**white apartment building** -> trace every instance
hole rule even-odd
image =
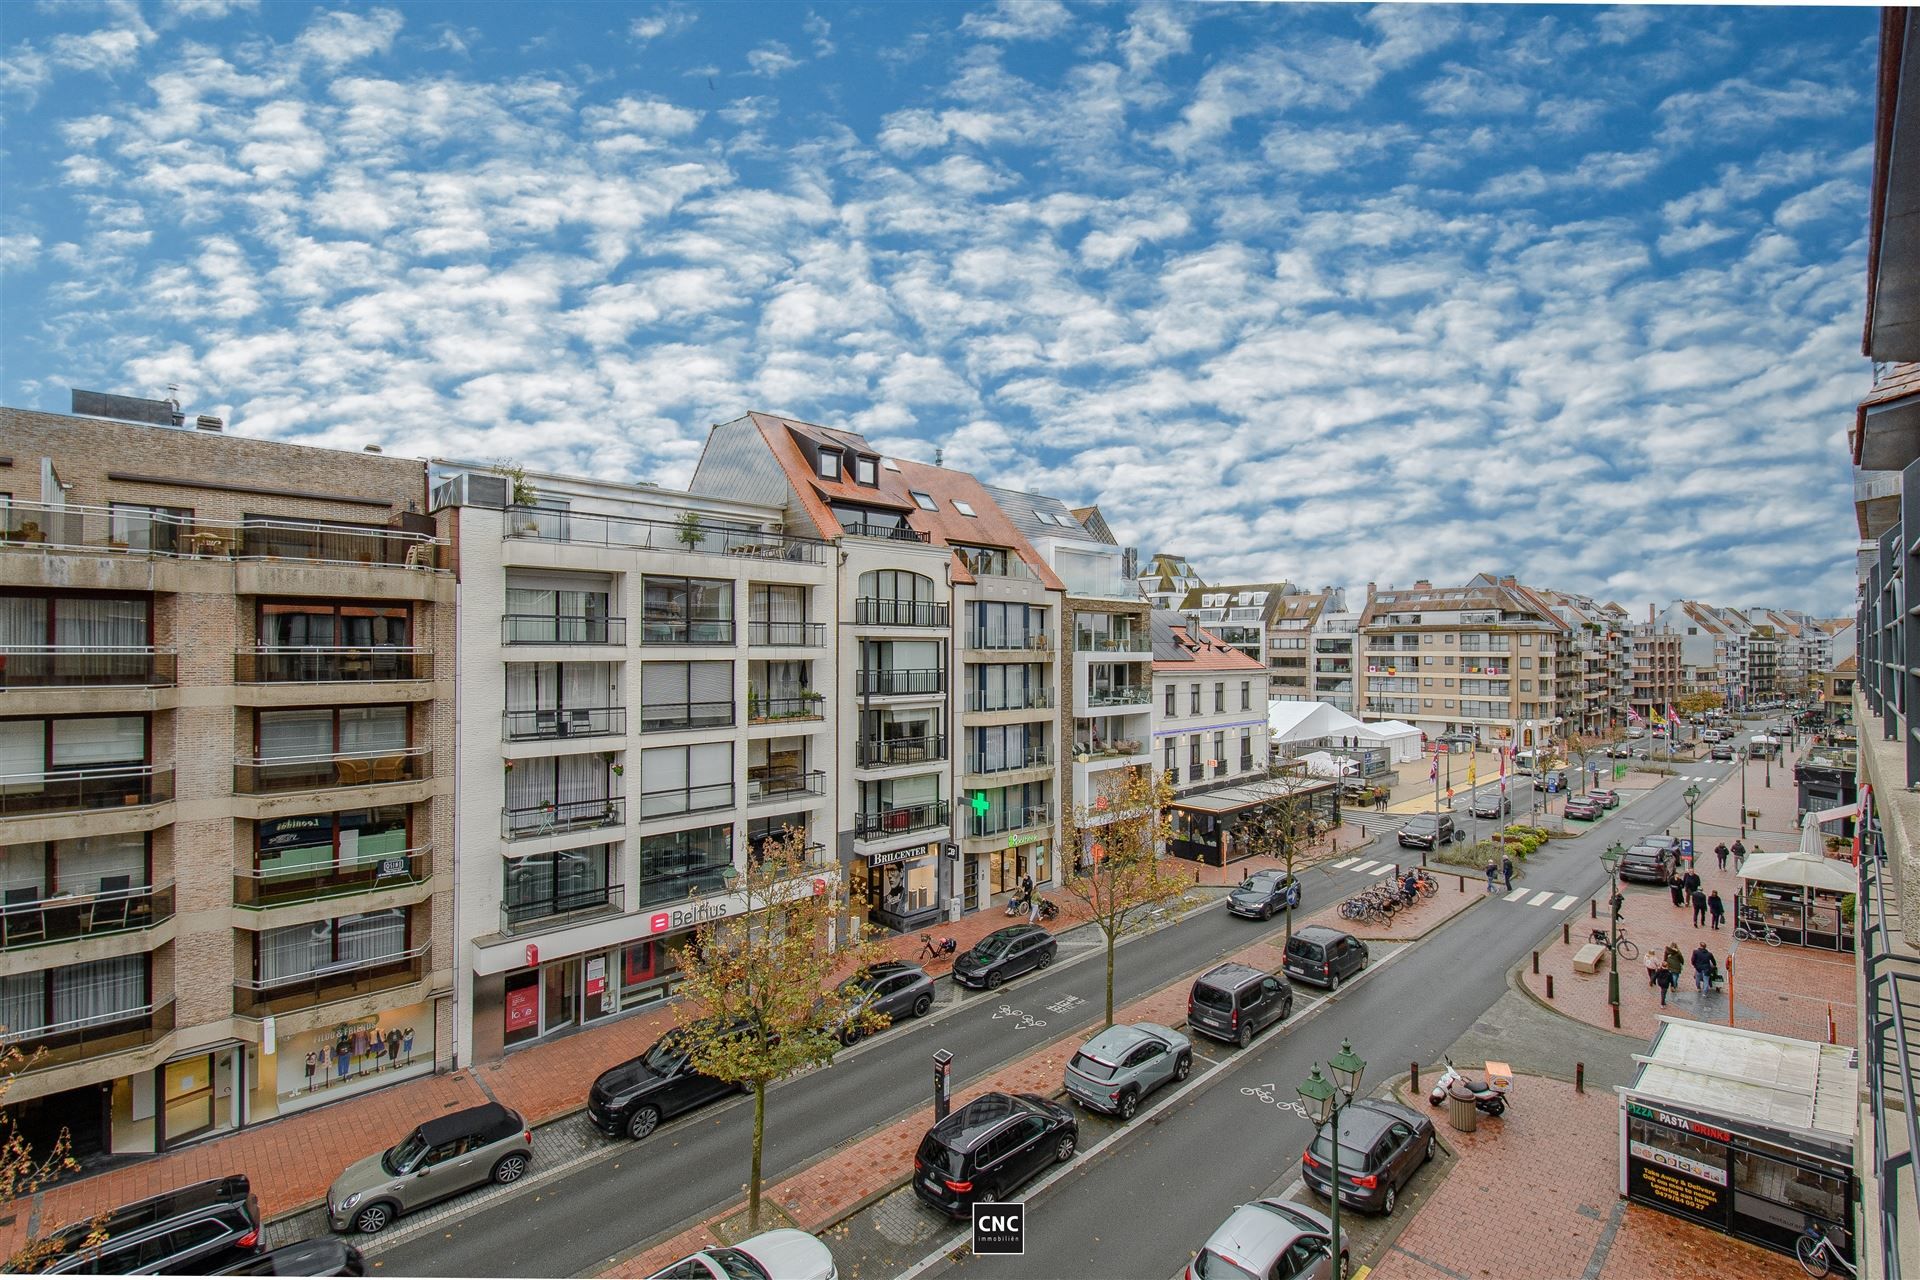
[[[1155,776],[1168,778],[1179,796],[1241,784],[1266,777],[1269,753],[1267,669],[1256,659],[1192,623],[1180,613],[1156,609],[1153,615],[1153,765]]]

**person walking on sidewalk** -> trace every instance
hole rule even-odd
[[[1656,977],[1656,984],[1659,989],[1661,1006],[1665,1007],[1667,1003],[1667,997],[1675,982],[1675,975],[1663,964],[1658,970]]]
[[[1734,863],[1734,869],[1737,874],[1740,870],[1747,851],[1742,841],[1737,836],[1731,847]]]
[[[1706,896],[1698,887],[1691,892],[1690,901],[1692,906],[1693,920],[1694,927],[1698,928],[1705,924],[1708,911],[1708,901]]]
[[[1682,874],[1677,868],[1672,873],[1669,883],[1669,888],[1672,904],[1676,907],[1684,907],[1686,903],[1686,891]]]
[[[1725,909],[1723,901],[1715,888],[1708,896],[1707,905],[1710,916],[1712,929],[1717,930],[1721,927],[1725,917]]]
[[[1688,901],[1701,888],[1702,880],[1695,871],[1689,868],[1683,879],[1683,885]]]
[[[1514,868],[1513,860],[1510,855],[1501,857],[1501,870],[1506,890],[1511,893]]]
[[[1490,858],[1485,868],[1486,891],[1489,895],[1495,892],[1496,879],[1498,872],[1498,864]]]
[[[1676,986],[1686,964],[1686,960],[1676,941],[1667,945],[1663,956],[1671,985]]]
[[[1729,854],[1729,849],[1724,839],[1716,846],[1715,851],[1718,867],[1722,872],[1726,871]]]
[[[1710,975],[1715,967],[1715,959],[1704,942],[1700,942],[1692,954],[1691,960],[1697,992],[1705,993],[1708,988]]]

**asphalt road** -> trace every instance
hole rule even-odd
[[[1018,1258],[973,1257],[933,1265],[926,1274],[964,1273],[983,1276],[1140,1278],[1160,1280],[1177,1273],[1233,1209],[1297,1168],[1311,1125],[1285,1104],[1295,1100],[1295,1088],[1347,1038],[1370,1065],[1362,1091],[1406,1070],[1410,1062],[1432,1063],[1507,991],[1507,971],[1568,916],[1496,898],[1414,948],[1373,978],[1349,986],[1312,1018],[1267,1035],[1163,1114],[1028,1199],[1026,1253]],[[1526,885],[1585,897],[1602,889],[1607,877],[1597,855],[1611,842],[1672,827],[1685,832],[1684,782],[1668,781],[1596,824],[1590,834],[1551,844],[1527,864]],[[1680,769],[1683,774],[1725,776],[1728,765]],[[1271,1104],[1241,1091],[1265,1086],[1275,1097]],[[1529,1100],[1516,1094],[1511,1105],[1525,1109]]]

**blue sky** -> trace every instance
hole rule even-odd
[[[1189,555],[1211,579],[1381,585],[1493,572],[1634,604],[1683,596],[1838,613],[1851,608],[1853,528],[1844,436],[1869,372],[1859,353],[1877,13],[1873,10],[1104,4],[323,5],[177,1],[5,6],[0,26],[0,401],[63,410],[69,385],[151,395],[176,382],[189,411],[226,413],[246,433],[684,484],[709,424],[754,407],[863,431],[886,449],[1101,506],[1126,542]]]

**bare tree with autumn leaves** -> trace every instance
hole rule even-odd
[[[0,1105],[0,1203],[13,1203],[33,1195],[62,1176],[80,1168],[72,1156],[69,1134],[63,1128],[49,1149],[38,1154],[18,1128],[10,1110]],[[73,1233],[84,1233],[78,1243],[82,1249],[97,1248],[106,1241],[101,1218],[90,1223],[27,1240],[8,1255],[1,1270],[14,1274],[38,1272],[57,1252],[71,1249]],[[0,1104],[4,1102],[15,1078],[31,1067],[33,1060],[11,1045],[0,1047]]]
[[[1259,805],[1236,814],[1235,836],[1248,856],[1277,858],[1281,863],[1290,882],[1295,878],[1296,855],[1311,837],[1315,795],[1325,789],[1316,779],[1282,774],[1247,786],[1262,799]],[[1291,942],[1293,934],[1293,897],[1289,898],[1285,920],[1285,940]]]

